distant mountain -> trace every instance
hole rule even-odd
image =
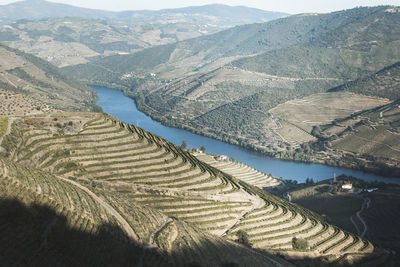
[[[12,93],[18,93],[24,95],[48,105],[50,110],[54,108],[64,110],[89,111],[93,111],[97,107],[95,103],[96,98],[92,89],[81,84],[66,76],[56,67],[46,61],[24,52],[0,45],[0,90]]]
[[[273,12],[240,6],[233,7],[225,5],[210,5],[184,8],[174,9],[168,9],[156,11],[145,10],[139,11],[130,11],[116,12],[82,8],[64,4],[54,3],[42,0],[26,0],[6,5],[0,6],[0,22],[5,23],[22,19],[38,19],[49,18],[72,17],[78,17],[92,19],[99,19],[118,22],[125,24],[156,23],[169,23],[187,21],[205,24],[217,25],[220,27],[229,27],[240,24],[263,22],[289,15],[279,12]]]
[[[0,7],[0,25],[0,42],[10,46],[31,53],[60,67],[68,66],[88,62],[94,59],[117,54],[129,54],[156,45],[162,45],[215,33],[227,28],[248,23],[263,22],[285,16],[287,14],[266,11],[244,7],[233,7],[222,5],[212,5],[155,11],[136,11],[112,12],[88,9],[38,0],[28,0]]]

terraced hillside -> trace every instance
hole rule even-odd
[[[275,178],[270,174],[266,174],[259,171],[245,164],[238,162],[234,161],[222,160],[218,160],[214,157],[210,155],[202,154],[195,156],[200,160],[214,167],[247,183],[258,187],[262,189],[272,188],[278,186],[283,182]]]
[[[173,191],[166,202],[155,200],[159,193],[161,198],[165,192],[143,187],[130,188],[123,184],[100,184],[95,182],[77,181],[59,176],[54,176],[48,172],[0,158],[1,212],[9,220],[0,220],[0,232],[4,238],[0,241],[0,245],[6,253],[0,255],[1,262],[10,267],[18,260],[22,265],[34,257],[37,264],[47,266],[59,266],[67,264],[80,264],[98,266],[104,266],[107,262],[124,265],[142,262],[143,266],[186,266],[192,262],[218,266],[225,263],[234,262],[246,266],[262,266],[266,263],[280,267],[282,261],[266,254],[254,252],[239,245],[206,233],[175,217],[169,217],[159,211],[161,207],[154,208],[151,201],[146,201],[146,197],[154,202],[159,202],[171,206],[164,209],[171,209],[174,201],[184,207],[180,200],[184,199],[184,195],[173,197]],[[13,217],[28,213],[31,207],[44,210],[35,219],[34,225],[27,223],[29,227],[36,227],[28,234],[24,224],[13,226]],[[190,198],[193,203],[222,207],[225,203],[202,199]],[[19,232],[13,246],[7,248],[9,237],[15,232]],[[105,247],[94,251],[90,251],[93,246],[103,242],[110,242]],[[10,205],[21,207],[10,215]],[[18,255],[25,250],[32,252],[25,256]],[[20,214],[23,205],[28,211]],[[65,244],[59,244],[61,240],[65,240]],[[62,252],[65,256],[57,258]],[[13,200],[19,203],[7,203]],[[89,253],[89,257],[85,258],[85,253]],[[73,240],[69,237],[73,233]],[[226,205],[234,205],[230,202]],[[65,247],[69,248],[64,252]]]
[[[277,260],[266,254],[252,251],[230,241],[237,239],[239,229],[247,232],[251,245],[264,251],[279,253],[292,260],[299,256],[328,261],[348,261],[344,254],[355,260],[360,258],[371,257],[378,260],[385,259],[385,254],[376,249],[370,242],[327,223],[318,216],[309,211],[275,197],[256,187],[250,185],[199,160],[187,152],[161,138],[134,126],[123,123],[108,115],[81,113],[65,113],[48,116],[25,117],[15,121],[11,128],[11,134],[5,137],[1,145],[6,149],[8,158],[19,164],[29,165],[57,175],[58,179],[80,188],[91,197],[98,200],[106,210],[110,207],[114,212],[108,213],[108,220],[115,220],[128,236],[145,246],[155,247],[171,256],[170,261],[182,267],[190,261],[198,261],[213,266],[218,262],[236,261],[240,266],[262,266]],[[294,237],[307,240],[308,246],[302,250],[294,249],[292,243]],[[38,183],[35,190],[43,193],[46,187]],[[71,201],[64,196],[62,201]],[[107,214],[104,210],[95,213]],[[93,220],[98,217],[90,215]]]
[[[112,213],[112,209],[95,197],[84,186],[75,186],[72,182],[58,178],[48,173],[0,158],[0,231],[1,235],[0,244],[1,249],[0,260],[3,266],[55,266],[76,265],[95,266],[111,264],[124,265],[145,261],[147,266],[154,264],[170,265],[167,258],[156,252],[149,251],[145,253],[143,246],[131,242],[132,236],[125,232],[118,219]]]
[[[24,105],[30,107],[25,113],[30,113],[31,109],[30,105],[35,105],[33,108],[46,109],[46,111],[57,109],[79,111],[91,111],[100,109],[95,103],[96,97],[92,89],[83,85],[64,75],[59,69],[47,62],[32,55],[27,54],[21,51],[0,44],[0,59],[2,63],[0,67],[0,80],[1,98],[3,98],[3,92],[5,91],[11,94],[17,93],[28,97],[20,101],[20,97],[2,102],[2,104],[7,105],[8,114],[24,113],[19,111],[26,109]],[[5,112],[4,107],[1,107],[1,113]]]
[[[187,129],[197,133],[283,158],[315,162],[321,159],[313,158],[307,153],[300,158],[294,155],[302,144],[316,140],[316,137],[291,122],[276,116],[270,111],[279,105],[298,99],[326,92],[331,89],[356,80],[364,84],[372,81],[366,77],[398,62],[400,58],[399,8],[390,6],[357,8],[325,14],[304,14],[291,16],[266,23],[241,26],[211,35],[148,49],[129,55],[121,55],[108,57],[85,64],[63,69],[76,78],[87,82],[125,90],[126,94],[134,98],[140,110],[169,126]],[[393,79],[387,79],[388,83],[377,82],[381,91],[378,97],[397,90],[388,88],[397,81],[395,74]],[[323,120],[330,121],[342,117],[342,112],[333,110],[331,114],[327,113]],[[307,118],[299,122],[307,128],[312,128]],[[338,97],[332,101],[338,101],[342,99],[339,94],[331,94]],[[348,113],[357,112],[358,107],[349,109]],[[363,94],[364,86],[354,92]],[[369,95],[376,89],[372,86]],[[281,154],[288,152],[285,157]]]

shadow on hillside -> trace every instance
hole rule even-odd
[[[145,249],[136,244],[129,243],[127,238],[119,227],[114,225],[104,224],[94,233],[75,229],[68,226],[68,218],[56,214],[53,210],[46,206],[37,205],[27,206],[18,200],[2,199],[0,203],[0,266],[125,266],[171,266],[165,256],[161,255],[155,250]],[[87,221],[82,224],[87,225]]]
[[[228,243],[221,247],[210,242],[203,242],[198,246],[190,248],[184,245],[177,245],[180,249],[169,254],[165,254],[156,249],[144,248],[139,244],[130,242],[125,234],[118,226],[107,224],[101,225],[97,231],[92,231],[86,220],[73,220],[75,224],[80,225],[79,229],[75,227],[70,227],[71,217],[58,214],[48,206],[36,204],[28,206],[18,199],[0,199],[0,267],[29,266],[116,266],[161,267],[177,266],[188,267],[246,267],[265,266],[261,264],[253,264],[252,253],[243,254],[241,249]]]

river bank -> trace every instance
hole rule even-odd
[[[198,135],[187,129],[170,128],[151,118],[145,113],[139,110],[134,100],[124,94],[120,91],[103,87],[91,86],[97,91],[99,98],[99,104],[105,112],[115,116],[122,120],[140,127],[159,135],[177,144],[181,144],[184,139],[187,143],[189,147],[195,147],[206,146],[206,152],[211,152],[215,154],[226,154],[263,172],[272,174],[273,176],[296,180],[303,183],[307,178],[312,178],[316,181],[332,177],[336,175],[344,174],[358,177],[365,180],[372,181],[376,180],[380,181],[397,183],[397,179],[392,179],[380,175],[376,175],[355,170],[329,166],[325,165],[295,161],[283,160],[267,157],[263,154],[259,152],[223,142],[201,135]]]

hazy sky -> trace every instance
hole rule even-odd
[[[141,0],[114,0],[110,1],[102,0],[48,0],[54,2],[65,3],[77,6],[91,8],[117,11],[124,10],[133,10],[150,9],[155,10],[168,8],[172,8],[219,3],[235,6],[240,5],[273,11],[279,11],[293,14],[297,13],[314,12],[327,12],[352,8],[358,6],[392,5],[400,6],[400,0],[219,0],[215,1],[211,0],[149,0],[145,1]],[[0,4],[6,4],[18,1],[16,0],[0,0]]]

